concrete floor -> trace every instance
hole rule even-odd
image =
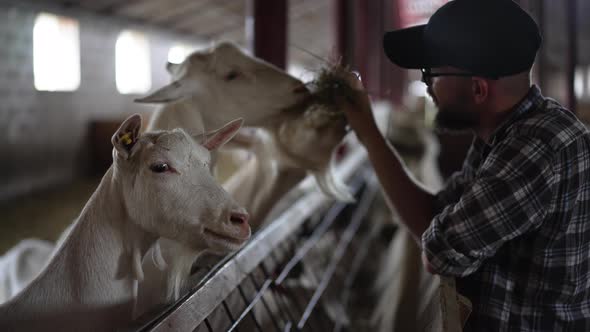
[[[25,238],[38,238],[55,242],[61,233],[79,214],[85,204],[100,182],[100,178],[85,178],[77,181],[69,185],[65,185],[58,188],[37,193],[12,201],[0,204],[0,255]]]

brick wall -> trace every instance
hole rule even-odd
[[[66,183],[83,174],[89,158],[87,139],[88,123],[93,120],[119,120],[134,112],[149,113],[154,106],[139,105],[132,102],[136,95],[120,95],[116,88],[115,77],[115,43],[119,32],[128,28],[144,32],[150,39],[152,75],[152,90],[167,83],[169,79],[164,67],[169,49],[176,42],[199,42],[180,35],[176,35],[151,27],[123,20],[100,16],[82,11],[18,1],[0,3],[0,87],[0,201],[40,189]],[[33,76],[33,22],[40,11],[71,17],[79,20],[80,38],[81,84],[76,92],[41,92],[35,90]]]

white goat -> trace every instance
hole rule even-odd
[[[54,243],[42,240],[32,238],[22,240],[15,246],[5,253],[0,259],[0,304],[11,298],[27,286],[39,273],[49,260],[55,247]]]
[[[199,133],[238,117],[243,118],[246,125],[267,128],[276,140],[277,151],[292,164],[313,174],[323,192],[330,196],[340,200],[352,200],[345,186],[336,180],[332,174],[330,163],[333,149],[340,143],[346,132],[344,117],[335,117],[320,109],[309,108],[304,112],[297,111],[298,105],[306,104],[311,94],[302,82],[270,64],[262,60],[250,56],[241,51],[235,44],[223,42],[210,49],[193,53],[182,64],[168,64],[167,68],[172,77],[173,82],[149,95],[135,101],[145,103],[169,103],[156,111],[147,130],[182,128],[191,133]]]
[[[346,134],[344,116],[338,118],[320,109],[309,108],[304,112],[293,111],[297,106],[307,101],[309,92],[303,83],[264,61],[248,56],[232,43],[222,43],[209,50],[193,53],[180,65],[167,64],[167,68],[174,80],[171,84],[138,101],[154,103],[170,103],[156,111],[147,130],[181,127],[188,131],[198,133],[237,115],[244,118],[246,124],[253,126],[263,126],[270,135],[252,137],[256,142],[245,143],[259,147],[256,160],[252,160],[225,184],[226,189],[255,216],[255,226],[260,225],[263,219],[280,197],[304,178],[307,172],[311,172],[324,192],[341,200],[352,200],[347,188],[332,177],[332,152]],[[145,308],[138,308],[139,315],[147,308],[174,300],[189,286],[188,278],[191,265],[198,253],[164,237],[144,261],[144,268],[152,272],[154,278],[146,278],[144,282],[165,283],[161,286],[139,287],[138,303]],[[162,290],[159,294],[143,292],[155,288]]]
[[[252,230],[256,231],[260,227],[265,216],[282,196],[306,176],[306,170],[291,167],[287,164],[279,162],[274,155],[276,151],[275,141],[266,130],[258,128],[244,128],[237,133],[227,146],[233,148],[248,149],[254,154],[239,170],[222,185],[237,202],[241,206],[245,206],[250,216]],[[139,285],[136,315],[142,315],[151,309],[178,299],[182,293],[186,292],[191,285],[190,270],[196,260],[198,267],[205,267],[221,258],[207,256],[205,261],[197,260],[203,252],[190,249],[174,241],[162,238],[158,240],[158,245],[150,249],[143,262],[146,277]],[[210,322],[215,326],[224,319],[214,319]]]
[[[34,238],[29,238],[21,240],[17,245],[10,249],[0,257],[0,305],[12,298],[28,285],[43,269],[47,264],[57,248],[65,239],[71,230],[73,222],[63,232],[55,243]]]
[[[243,52],[233,43],[223,42],[207,50],[194,52],[181,64],[168,63],[166,67],[171,75],[173,82],[149,95],[135,101],[145,103],[168,103],[155,112],[147,130],[183,128],[190,133],[200,133],[217,128],[227,122],[240,117],[244,118],[246,125],[253,126],[261,125],[273,120],[285,110],[305,101],[310,93],[302,82],[265,61],[249,56]]]
[[[178,299],[182,293],[186,292],[191,285],[190,270],[194,263],[204,251],[195,250],[175,241],[165,238],[160,238],[154,246],[149,250],[142,263],[147,277],[139,283],[138,298],[135,315],[140,316],[146,313],[151,309]],[[270,158],[275,149],[272,138],[259,129],[247,128],[239,131],[227,144],[230,148],[251,149],[257,158],[252,158],[231,177],[223,186],[240,206],[245,206],[252,220],[252,211],[259,212],[261,208],[267,209],[270,195],[276,186],[277,174],[288,174],[276,171],[278,168],[274,158]],[[300,171],[300,175],[296,177],[296,183],[305,175],[305,171]],[[215,254],[219,257],[219,253],[210,250],[207,252]],[[219,259],[207,256],[215,261]],[[256,230],[257,224],[251,227]]]
[[[99,331],[112,330],[130,322],[135,299],[136,281],[144,279],[140,259],[158,236],[173,239],[194,250],[213,249],[220,252],[227,252],[238,249],[250,236],[247,214],[215,181],[209,171],[210,151],[216,149],[232,137],[242,124],[241,120],[231,122],[209,137],[201,146],[182,130],[164,131],[139,135],[141,116],[135,115],[125,121],[113,137],[113,166],[108,170],[69,233],[41,274],[25,289],[14,298],[0,307],[0,331],[29,331],[48,330],[71,331]]]

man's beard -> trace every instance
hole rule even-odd
[[[458,133],[472,130],[477,126],[478,122],[476,115],[473,111],[462,110],[456,107],[439,107],[435,119],[435,127],[437,131],[444,132],[456,132]]]
[[[455,103],[444,105],[440,105],[438,98],[435,95],[432,88],[428,88],[428,94],[432,99],[438,111],[435,118],[435,130],[441,132],[454,132],[459,133],[471,130],[478,125],[478,119],[476,113],[473,111],[468,109],[468,103],[469,97],[465,94],[460,94],[455,97]]]

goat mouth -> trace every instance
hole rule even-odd
[[[297,112],[301,113],[311,105],[312,105],[314,101],[314,97],[310,94],[303,96],[299,99],[290,105],[282,108],[281,111],[286,112]]]
[[[206,228],[204,228],[204,233],[216,239],[221,239],[219,240],[227,241],[231,243],[240,245],[247,241],[250,237],[244,238],[242,238],[234,237],[216,232],[210,229]]]

